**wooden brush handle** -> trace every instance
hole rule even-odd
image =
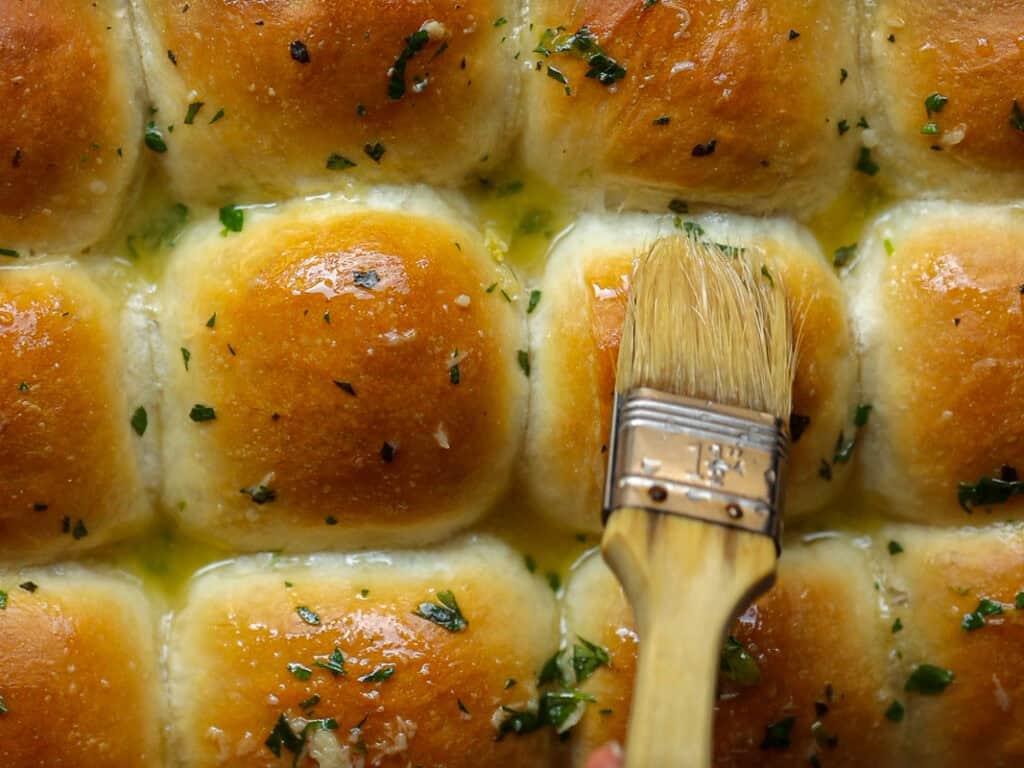
[[[773,583],[776,558],[775,543],[770,537],[668,514],[628,508],[614,511],[607,524],[602,546],[605,559],[617,575],[632,606],[640,640],[639,658],[626,748],[626,768],[710,768],[712,757],[712,716],[722,642],[729,624],[744,607]]]

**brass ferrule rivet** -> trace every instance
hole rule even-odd
[[[663,486],[657,485],[652,485],[648,490],[648,494],[652,501],[659,503],[666,501],[668,497],[668,491]]]
[[[731,503],[726,506],[726,511],[730,518],[734,519],[734,520],[742,518],[743,513],[742,509],[735,503]]]

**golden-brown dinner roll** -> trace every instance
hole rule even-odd
[[[903,548],[891,557],[890,591],[898,599],[892,610],[902,628],[893,635],[899,644],[899,679],[898,698],[906,716],[902,722],[909,753],[917,764],[938,768],[961,766],[1012,766],[1024,763],[1024,623],[1024,579],[1024,534],[1019,527],[949,530],[905,526],[885,531],[885,538]]]
[[[892,697],[887,678],[887,648],[889,628],[879,619],[868,558],[859,547],[841,538],[804,546],[794,541],[781,558],[777,585],[736,621],[724,652],[714,724],[715,767],[815,765],[812,756],[826,766],[902,765],[893,753],[901,733],[883,714]],[[608,664],[597,669],[581,688],[595,697],[573,734],[574,765],[583,766],[586,755],[608,740],[625,741],[638,646],[630,610],[614,577],[596,553],[580,565],[570,579],[565,598],[569,641],[579,637],[608,650]]]
[[[542,298],[531,318],[532,394],[527,441],[528,483],[533,500],[552,520],[573,529],[600,531],[601,494],[604,482],[616,362],[632,258],[661,235],[690,232],[705,240],[722,245],[724,258],[739,254],[752,260],[755,272],[767,280],[785,280],[795,310],[802,315],[794,404],[793,437],[787,473],[787,519],[796,519],[828,505],[841,492],[851,461],[837,456],[837,442],[847,446],[853,438],[855,364],[845,305],[839,281],[809,233],[785,221],[718,215],[690,217],[589,214],[578,219],[572,232],[558,243],[551,254],[541,286]]]
[[[852,303],[862,354],[863,399],[873,407],[861,456],[865,469],[865,486],[881,496],[890,515],[915,521],[945,524],[967,524],[1019,515],[1020,502],[1010,497],[1017,470],[1024,469],[1024,300],[1021,287],[1024,282],[1024,211],[1015,206],[992,207],[957,204],[904,204],[885,213],[872,225],[851,281]]]
[[[0,570],[0,762],[6,768],[37,768],[43,765],[69,768],[159,768],[164,765],[161,756],[162,708],[155,616],[140,587],[126,578],[73,566],[63,566],[42,570]]]
[[[15,251],[79,249],[93,243],[108,231],[116,217],[134,174],[143,136],[142,80],[126,4],[120,0],[101,2],[45,2],[41,0],[11,0],[0,4],[0,104],[4,104],[4,117],[0,124],[0,248]]]
[[[157,438],[148,421],[155,415],[155,400],[141,383],[149,360],[147,344],[134,313],[128,310],[122,319],[117,303],[83,269],[65,261],[0,268],[0,557],[7,561],[43,560],[80,552],[134,532],[149,519],[153,507],[146,488],[154,466]]]
[[[499,740],[497,726],[508,714],[502,706],[521,711],[537,696],[537,672],[558,647],[558,611],[551,591],[539,577],[530,575],[518,555],[491,539],[469,539],[432,551],[354,555],[314,555],[301,560],[255,556],[209,570],[193,581],[185,607],[173,621],[169,663],[176,753],[189,768],[268,767],[296,763],[304,768],[372,765],[393,768],[417,765],[507,768],[550,765],[554,731],[546,728],[527,734],[509,733]]]
[[[561,186],[595,185],[627,190],[632,196],[646,189],[666,201],[670,196],[759,210],[782,208],[800,210],[823,205],[839,191],[854,166],[855,138],[838,130],[840,120],[856,121],[859,81],[853,3],[848,0],[774,0],[753,4],[722,0],[663,0],[654,4],[635,0],[539,0],[532,2],[523,44],[532,66],[525,75],[526,119],[524,154],[528,164]]]
[[[497,167],[516,128],[518,84],[513,31],[518,23],[518,4],[512,0],[472,0],[456,3],[427,0],[384,4],[350,0],[302,0],[298,2],[242,0],[183,3],[172,0],[133,0],[157,125],[164,130],[166,168],[179,195],[221,203],[268,199],[335,188],[351,177],[398,182],[423,181],[439,184],[458,182],[474,170]]]
[[[994,198],[1020,195],[1024,189],[1024,48],[1020,39],[1024,26],[1024,5],[1017,0],[976,0],[967,4],[956,0],[877,0],[866,4],[869,13],[865,38],[868,56],[868,91],[873,102],[871,125],[876,134],[880,176],[892,190],[931,197]]]
[[[242,549],[267,548],[301,551],[413,543],[438,538],[480,517],[503,491],[521,442],[528,382],[518,361],[525,348],[525,314],[508,273],[491,260],[478,233],[438,197],[419,189],[384,189],[359,202],[324,200],[296,204],[274,211],[246,210],[243,231],[226,236],[210,221],[182,239],[164,280],[162,317],[165,368],[165,498],[189,531]]]

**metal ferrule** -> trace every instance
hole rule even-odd
[[[615,396],[604,506],[605,520],[617,508],[630,507],[678,515],[772,536],[778,546],[783,470],[789,443],[781,420],[770,414],[672,395],[643,387]]]

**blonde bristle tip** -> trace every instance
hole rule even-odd
[[[638,387],[650,387],[660,391],[768,413],[787,421],[790,415],[795,364],[794,329],[784,284],[780,277],[762,265],[758,273],[745,254],[691,237],[677,236],[660,239],[637,258],[633,272],[618,365],[617,389],[622,392]]]

